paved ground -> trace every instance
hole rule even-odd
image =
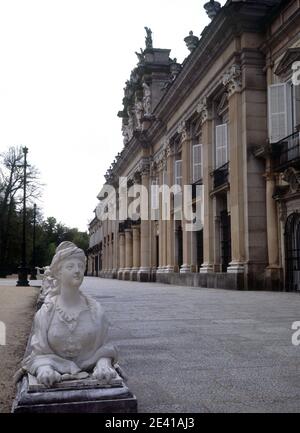
[[[300,346],[296,347],[291,344],[292,331],[291,326],[294,321],[300,321],[300,298],[299,294],[263,292],[246,292],[193,288],[98,279],[90,277],[84,281],[85,290],[96,297],[103,305],[112,324],[111,336],[119,348],[121,365],[125,368],[130,378],[129,385],[138,398],[139,412],[300,412]]]
[[[14,391],[13,375],[19,367],[19,364],[22,360],[30,330],[36,305],[36,300],[39,289],[32,287],[16,287],[16,279],[0,279],[0,321],[6,325],[6,345],[0,345],[0,412],[10,412]]]
[[[139,399],[139,412],[300,412],[300,346],[296,347],[291,344],[292,331],[291,326],[294,321],[300,321],[300,298],[298,294],[262,292],[243,292],[193,288],[98,279],[89,277],[84,280],[84,290],[97,298],[102,304],[111,322],[111,337],[119,349],[121,364],[130,377],[129,386]],[[23,353],[31,324],[36,289],[17,289],[13,280],[0,280],[0,319],[8,323],[8,346],[0,347],[0,411],[9,410],[13,387],[11,377]]]

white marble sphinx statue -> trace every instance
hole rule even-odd
[[[86,258],[84,252],[71,242],[62,242],[57,248],[50,267],[49,277],[53,278],[55,282],[47,293],[44,303],[35,316],[33,332],[27,353],[22,365],[22,374],[29,373],[36,378],[38,383],[50,387],[68,377],[75,378],[83,372],[88,373],[94,378],[109,384],[117,375],[115,367],[119,368],[116,363],[117,359],[117,353],[115,347],[107,343],[108,323],[101,306],[97,301],[84,294],[80,291],[86,265]]]

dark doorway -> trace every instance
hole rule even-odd
[[[183,264],[183,243],[182,228],[180,225],[177,230],[178,248],[178,264],[179,270]]]
[[[95,256],[95,260],[94,258],[95,262],[95,271],[97,278],[98,276],[98,256]]]
[[[288,217],[285,228],[286,269],[286,291],[300,291],[300,214],[294,213]]]
[[[160,267],[159,266],[159,237],[160,236],[156,235],[156,268]]]
[[[203,263],[203,230],[200,230],[196,232],[197,238],[197,263],[198,269],[200,268]]]
[[[223,211],[222,210],[220,214],[221,232],[221,260],[222,272],[227,272],[227,269],[231,260],[231,233],[230,216],[226,210]]]

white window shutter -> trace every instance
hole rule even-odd
[[[292,97],[293,95],[293,123],[292,128],[293,126],[293,132],[295,132],[296,128],[296,127],[300,125],[300,87],[298,84],[297,86],[293,86],[293,92]]]
[[[175,163],[175,184],[181,185],[182,183],[182,160],[176,160]]]
[[[216,129],[216,139],[215,144],[216,142],[215,150],[216,150],[215,154],[216,158],[215,163],[215,168],[218,168],[222,166],[228,162],[228,130],[227,123],[215,127],[217,128]]]
[[[193,182],[195,182],[202,178],[202,144],[195,144],[197,145],[193,145]]]
[[[269,123],[269,139],[271,143],[275,143],[281,140],[289,135],[292,131],[291,123],[292,111],[291,91],[291,87],[289,83],[280,83],[278,84],[274,84],[269,86],[268,91],[268,101]]]
[[[166,170],[164,170],[163,173],[163,185],[168,185],[168,174]]]
[[[152,179],[151,197],[151,205],[152,209],[157,209],[159,208],[159,204],[158,187],[158,180],[157,178],[153,180]]]

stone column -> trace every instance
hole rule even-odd
[[[109,268],[109,249],[108,232],[108,220],[104,221],[104,226],[105,244],[105,266],[104,270],[106,274],[107,273]]]
[[[229,72],[224,76],[223,83],[227,88],[228,93],[229,113],[229,129],[228,133],[229,151],[230,192],[231,237],[232,260],[227,271],[230,273],[244,273],[245,259],[245,205],[244,182],[244,171],[247,164],[244,157],[243,123],[242,102],[242,96],[241,91],[242,87],[241,78],[241,73],[239,67],[234,65]]]
[[[143,188],[141,196],[141,204],[145,203],[148,204],[148,218],[146,219],[141,218],[140,233],[140,252],[141,256],[140,261],[140,268],[138,272],[138,281],[150,281],[150,243],[149,231],[150,227],[149,214],[149,165],[145,164],[141,172],[141,180]]]
[[[103,272],[107,271],[106,270],[106,238],[104,235],[103,242]]]
[[[210,195],[212,189],[212,178],[211,174],[213,170],[213,149],[214,151],[212,132],[212,119],[211,119],[209,103],[205,97],[200,103],[197,108],[197,110],[201,117],[202,123],[202,146],[203,168],[203,184],[204,192],[203,197],[204,201],[203,206],[204,206],[203,237],[203,259],[204,261],[200,269],[200,273],[206,273],[213,272],[214,254],[214,223],[213,204],[213,200]]]
[[[268,256],[268,265],[265,271],[265,285],[267,289],[280,289],[281,284],[282,280],[282,269],[279,262],[279,249],[278,226],[277,206],[273,196],[276,183],[274,175],[273,176],[269,171],[266,175],[266,199],[267,221],[267,234]],[[271,166],[269,160],[267,163],[267,167]]]
[[[185,200],[185,196],[184,185],[191,185],[191,148],[191,143],[190,136],[188,133],[186,123],[180,126],[179,130],[181,134],[182,146],[182,179],[183,201]],[[191,273],[191,231],[187,231],[187,226],[192,223],[186,219],[184,213],[184,206],[182,205],[183,214],[182,217],[182,225],[183,255],[183,264],[180,269],[180,273]]]
[[[175,260],[175,240],[174,221],[172,213],[167,221],[166,228],[166,249],[167,255],[165,272],[170,273],[174,272]],[[167,150],[167,164],[168,180],[168,184],[170,188],[173,186],[174,180],[174,154],[169,144]]]
[[[131,272],[130,279],[134,281],[138,280],[137,279],[137,274],[139,270],[140,266],[140,255],[141,257],[140,248],[140,227],[138,226],[133,226],[132,228],[133,248],[133,266]]]
[[[130,273],[132,269],[133,263],[133,244],[132,233],[132,229],[125,229],[125,267],[123,275],[123,279],[125,280],[129,280],[130,278]]]
[[[123,274],[125,266],[125,234],[126,233],[123,232],[119,233],[119,264],[118,275],[118,279],[123,279]]]
[[[160,192],[159,197],[159,224],[158,222],[159,230],[159,266],[157,270],[157,274],[163,273],[164,271],[164,236],[163,238],[164,226],[162,216],[162,212],[163,202],[162,195]],[[160,166],[159,177],[159,186],[161,187],[163,184],[163,178],[162,165]]]
[[[109,238],[108,251],[108,270],[111,275],[112,272],[113,263],[112,250],[112,222],[110,221],[108,221],[108,234]]]
[[[214,233],[213,237],[214,247],[214,260],[213,271],[216,272],[221,272],[222,269],[221,264],[221,228],[220,213],[219,204],[217,200],[216,195],[213,199],[213,233]]]
[[[113,223],[113,278],[116,278],[117,274],[118,264],[118,233],[117,226],[118,228],[118,223],[119,222],[115,221]]]

